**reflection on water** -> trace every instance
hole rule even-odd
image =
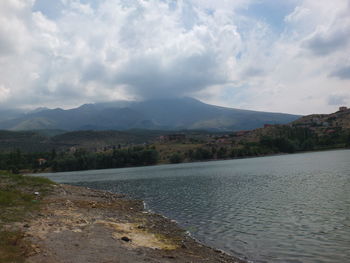
[[[145,200],[149,208],[168,217],[175,219],[195,237],[207,244],[224,250],[230,253],[258,262],[350,262],[350,150],[334,151],[225,161],[120,169],[50,174],[45,175],[56,181],[70,183],[127,194],[132,197]]]

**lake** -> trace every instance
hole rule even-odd
[[[103,170],[47,174],[43,175],[57,182],[73,184],[120,193],[124,193],[133,198],[145,200],[148,209],[174,219],[194,237],[207,245],[221,249],[229,253],[254,262],[350,262],[350,150],[330,151],[222,161]]]

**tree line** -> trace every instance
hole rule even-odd
[[[158,163],[159,156],[157,151],[153,149],[141,147],[133,147],[126,149],[114,149],[114,151],[97,153],[89,152],[83,149],[79,149],[73,152],[62,152],[58,153],[54,150],[49,153],[22,153],[19,149],[13,152],[0,154],[0,170],[8,170],[14,173],[18,173],[20,170],[27,169],[35,172],[49,168],[55,172],[84,170],[101,169],[116,168],[136,166],[151,165]]]
[[[203,146],[196,149],[191,149],[184,153],[177,152],[171,155],[168,162],[175,163],[180,163],[184,161],[195,161],[217,159],[227,159],[248,157],[270,155],[268,154],[288,153],[339,148],[350,147],[350,131],[334,130],[332,133],[319,136],[311,130],[307,128],[283,126],[275,128],[273,134],[261,136],[257,142],[250,142],[244,141],[239,143],[239,145],[229,146]]]
[[[185,152],[175,152],[163,159],[169,163],[179,163],[183,162],[238,158],[253,156],[260,156],[279,153],[292,153],[296,152],[335,148],[350,147],[350,131],[335,130],[331,133],[319,136],[309,129],[296,127],[282,126],[276,128],[273,133],[269,135],[261,136],[257,142],[241,142],[237,145],[223,146],[215,145],[209,146],[204,144],[193,149],[189,149]],[[154,165],[160,162],[161,153],[153,146],[137,146],[126,148],[116,148],[110,151],[98,152],[90,152],[83,149],[78,149],[73,152],[57,152],[54,149],[50,152],[34,153],[24,153],[19,150],[7,153],[0,153],[0,170],[8,170],[14,173],[17,173],[22,170],[29,170],[35,172],[48,169],[55,172],[100,169],[117,168],[137,166]]]

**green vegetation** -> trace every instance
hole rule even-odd
[[[158,136],[174,133],[173,131],[164,131],[150,130],[132,129],[134,130],[122,131],[109,130],[103,131],[86,130],[67,132],[56,130],[17,131],[10,131],[0,130],[0,153],[7,153],[16,151],[17,149],[25,153],[42,153],[51,152],[53,148],[58,152],[70,150],[73,147],[78,148],[82,148],[88,151],[100,151],[107,147],[107,148],[116,147],[128,147],[156,141],[160,137]],[[192,133],[204,135],[209,133],[197,131],[183,131],[182,133],[189,135],[194,134]]]
[[[54,171],[72,171],[98,169],[117,168],[135,166],[153,165],[158,163],[159,156],[157,151],[151,148],[140,146],[136,146],[124,149],[115,149],[102,152],[90,152],[83,149],[75,150],[71,152],[62,152],[58,153],[54,150],[49,153],[23,153],[18,150],[14,152],[0,154],[0,169],[10,171],[13,173],[18,173],[22,170],[29,170],[34,172],[43,171],[50,169]],[[39,159],[43,159],[42,163]]]
[[[24,131],[17,132],[9,131],[4,131],[0,130],[0,152],[11,152],[17,149],[19,149],[24,152],[33,152],[31,153],[40,152],[44,152],[57,146],[51,142],[47,137],[40,134],[36,132]]]
[[[23,232],[12,226],[11,228],[11,223],[16,222],[24,222],[29,214],[39,209],[41,199],[50,189],[53,183],[47,179],[38,177],[34,177],[10,174],[4,172],[0,172],[0,254],[0,263],[15,262],[24,262],[24,257],[30,248],[28,242],[23,241]],[[41,195],[35,195],[35,192],[39,192]]]
[[[88,152],[84,150],[78,150],[73,153],[60,154],[47,165],[51,166],[54,171],[72,171],[83,170],[100,169],[117,168],[135,166],[153,165],[158,163],[159,156],[157,151],[153,149],[148,148],[139,146],[126,149],[115,149],[111,151],[104,152],[98,153],[94,153]]]
[[[350,145],[350,131],[334,130],[330,133],[319,135],[312,131],[306,128],[283,126],[276,126],[266,134],[262,134],[257,138],[249,140],[244,140],[235,141],[234,137],[230,137],[223,135],[225,142],[221,143],[222,138],[219,136],[213,139],[219,142],[213,143],[208,143],[203,139],[198,139],[188,138],[181,141],[172,141],[160,142],[148,145],[123,147],[119,146],[107,147],[97,152],[87,150],[83,148],[72,149],[69,151],[60,151],[52,150],[51,152],[35,153],[24,153],[19,150],[5,153],[0,153],[0,169],[18,173],[23,170],[27,170],[35,172],[51,170],[52,171],[71,171],[112,168],[152,165],[162,163],[173,163],[246,157],[282,153],[291,153],[305,151],[320,150],[349,147]],[[40,158],[45,160],[39,163]]]
[[[169,162],[174,164],[175,163],[179,163],[183,162],[184,158],[180,153],[175,153],[171,155],[169,159]]]
[[[42,158],[49,161],[52,161],[55,154],[55,150],[50,153],[24,153],[19,150],[14,151],[6,153],[0,153],[0,170],[4,170],[9,171],[14,174],[18,173],[24,169],[36,172],[40,169],[42,170],[48,167],[49,163],[42,165],[39,164],[38,159]]]
[[[0,169],[18,173],[22,171],[70,171],[127,167],[161,164],[248,157],[282,153],[291,153],[304,151],[321,150],[350,147],[350,132],[346,125],[339,125],[340,121],[336,119],[331,122],[327,119],[329,124],[325,126],[321,124],[316,126],[307,118],[300,121],[287,125],[275,125],[260,129],[235,133],[214,133],[199,131],[184,131],[180,132],[162,131],[131,130],[126,132],[116,131],[77,131],[59,134],[59,131],[52,131],[53,136],[47,137],[37,132],[16,132],[0,131]]]
[[[274,152],[280,152],[291,153],[301,151],[321,150],[325,149],[340,148],[346,147],[348,145],[350,132],[345,130],[337,129],[332,129],[332,132],[319,135],[311,130],[307,128],[294,127],[284,126],[278,126],[274,128],[273,133],[269,136],[262,136],[260,140],[260,145],[272,150]]]

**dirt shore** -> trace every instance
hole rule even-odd
[[[41,210],[32,216],[20,226],[25,238],[32,245],[25,262],[34,263],[104,263],[173,262],[180,263],[191,262],[232,262],[243,263],[244,261],[234,258],[226,254],[203,245],[197,242],[190,237],[173,222],[159,215],[150,213],[144,210],[142,201],[124,199],[122,195],[66,185],[53,185],[53,191],[42,200]]]

